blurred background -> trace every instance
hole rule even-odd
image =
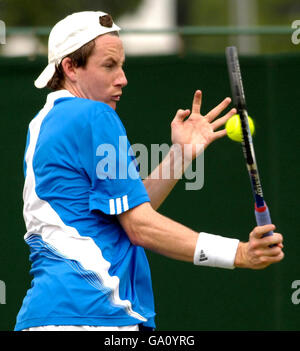
[[[287,52],[297,52],[300,48],[291,44],[289,39],[292,32],[291,24],[296,19],[300,12],[300,3],[296,0],[172,0],[129,0],[125,2],[118,0],[53,0],[49,2],[42,0],[0,0],[0,9],[1,19],[7,24],[7,44],[1,47],[1,54],[5,56],[47,54],[47,36],[52,26],[58,21],[72,12],[101,9],[112,14],[115,19],[123,29],[124,41],[128,55],[159,54],[171,54],[193,52],[202,52],[213,53],[222,52],[222,48],[227,45],[238,45],[240,52],[247,54],[257,54]]]
[[[149,252],[156,303],[158,330],[299,330],[300,322],[300,269],[299,258],[300,246],[298,217],[299,177],[300,44],[300,4],[298,0],[66,0],[0,0],[0,82],[1,132],[0,147],[2,163],[1,181],[0,288],[0,330],[12,330],[23,299],[31,283],[29,251],[23,240],[25,229],[22,216],[23,156],[28,123],[44,104],[48,91],[34,89],[33,82],[47,63],[47,38],[52,26],[66,15],[82,10],[101,10],[110,13],[123,30],[121,35],[127,55],[125,68],[129,84],[124,91],[118,110],[132,143],[142,143],[150,148],[151,144],[170,143],[170,123],[178,108],[190,108],[193,94],[196,89],[202,89],[204,94],[202,112],[206,113],[226,96],[231,96],[224,53],[226,46],[235,45],[239,51],[249,113],[256,123],[255,147],[265,195],[278,231],[284,233],[286,258],[281,263],[262,271],[235,270],[231,271],[195,267],[186,263],[176,262]],[[224,137],[205,150],[204,187],[198,191],[186,191],[184,178],[177,186],[162,206],[160,212],[194,229],[247,240],[249,233],[255,224],[251,189],[240,145]]]

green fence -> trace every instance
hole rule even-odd
[[[285,237],[285,259],[280,263],[262,271],[228,270],[195,267],[190,264],[174,261],[149,252],[148,254],[152,272],[157,314],[158,330],[300,330],[300,306],[297,299],[292,299],[292,294],[297,295],[291,284],[300,278],[300,265],[299,261],[300,243],[298,219],[299,151],[298,141],[300,98],[299,80],[300,74],[300,55],[278,55],[258,57],[242,57],[241,64],[249,110],[256,123],[255,148],[266,199],[269,205],[274,222]],[[0,330],[11,330],[14,326],[15,318],[31,280],[29,273],[30,264],[28,257],[29,251],[23,240],[25,229],[22,216],[23,154],[28,123],[43,105],[47,92],[33,88],[33,82],[46,62],[45,58],[28,59],[24,58],[5,59],[0,58],[0,75],[1,137],[0,146],[2,163],[1,190],[0,281],[4,282],[6,300],[0,300]],[[132,143],[142,143],[146,145],[170,143],[170,122],[178,108],[190,108],[193,94],[196,89],[203,89],[204,96],[202,112],[206,112],[230,93],[224,55],[200,55],[202,56],[128,58],[125,67],[129,83],[124,92],[118,111]],[[160,212],[194,229],[247,240],[248,233],[255,224],[251,189],[240,145],[224,137],[212,145],[205,151],[205,172],[204,187],[197,191],[185,191],[186,179],[182,179],[162,206]]]

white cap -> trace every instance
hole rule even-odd
[[[101,35],[111,32],[121,30],[118,26],[113,23],[112,27],[107,27],[100,24],[100,18],[108,14],[98,11],[85,11],[83,12],[79,12],[68,16],[56,24],[50,32],[48,44],[48,64],[46,67],[34,83],[37,88],[44,88],[55,73],[55,66],[59,65],[63,58],[72,53],[90,41]]]

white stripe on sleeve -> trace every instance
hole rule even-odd
[[[115,208],[114,199],[110,199],[109,202],[110,211],[110,215],[115,215]]]
[[[123,210],[124,212],[128,210],[129,209],[128,200],[128,196],[126,195],[122,197],[123,205]]]
[[[116,207],[117,209],[116,214],[118,214],[122,213],[121,198],[117,198],[116,201]]]

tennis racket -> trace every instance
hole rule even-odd
[[[234,107],[236,108],[241,121],[242,133],[243,138],[242,145],[243,152],[247,167],[251,183],[255,204],[255,215],[257,226],[272,224],[269,210],[264,200],[261,182],[256,161],[254,147],[248,121],[248,116],[244,91],[238,56],[237,48],[233,46],[226,48],[226,58],[227,64]],[[268,236],[274,233],[271,231],[262,236]]]

